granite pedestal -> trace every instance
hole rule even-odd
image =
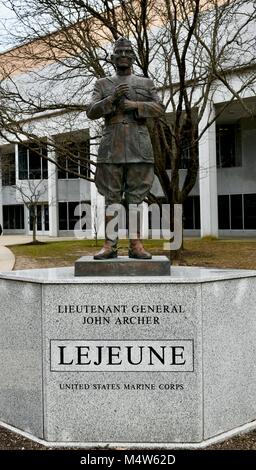
[[[105,276],[133,276],[170,276],[170,260],[165,256],[153,256],[152,259],[133,259],[126,256],[119,256],[118,258],[106,260],[94,260],[92,256],[83,256],[75,262],[75,276],[98,276],[96,277]]]
[[[122,445],[129,447],[200,446],[211,438],[224,436],[231,431],[238,432],[243,426],[256,420],[256,352],[255,347],[256,325],[256,271],[236,270],[224,270],[172,267],[172,276],[156,277],[101,277],[74,277],[74,268],[39,269],[2,273],[0,279],[0,421],[51,443],[82,443],[89,446]]]

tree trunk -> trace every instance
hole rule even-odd
[[[98,239],[97,234],[97,230],[95,230],[95,238],[94,236],[95,242],[95,247],[99,246],[98,245]]]
[[[35,210],[34,209],[33,222],[33,243],[36,243],[37,241],[36,235],[37,229],[37,218]]]

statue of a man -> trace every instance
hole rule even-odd
[[[116,75],[97,80],[95,86],[92,98],[87,110],[87,116],[91,119],[105,118],[105,126],[99,148],[97,161],[95,181],[99,193],[105,197],[106,206],[116,203],[121,203],[124,195],[126,208],[130,204],[141,204],[149,192],[153,183],[154,175],[154,160],[153,151],[149,134],[146,124],[146,119],[150,117],[156,117],[164,112],[152,80],[148,78],[132,74],[132,67],[135,57],[131,42],[127,39],[121,38],[115,42],[113,55],[110,57],[116,70]],[[139,229],[137,237],[129,240],[129,258],[149,259],[152,257],[150,253],[146,252],[140,239]],[[117,238],[110,239],[106,234],[104,247],[93,258],[98,259],[117,258]],[[106,217],[106,225],[110,218]]]

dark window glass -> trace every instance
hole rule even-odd
[[[29,208],[29,226],[31,232],[33,230],[34,212],[36,211],[36,207],[34,206],[33,206]]]
[[[183,219],[184,229],[200,229],[200,197],[198,196],[189,196],[185,201],[183,205]]]
[[[20,205],[19,205],[17,209],[18,210],[20,215],[19,219],[20,223],[20,229],[24,229],[24,206]]]
[[[29,212],[29,224],[31,232],[33,229],[33,218],[34,210],[36,213],[36,219],[37,217],[36,224],[36,229],[39,231],[43,230],[48,231],[49,229],[49,212],[47,203],[42,205],[38,204],[38,205],[30,207]],[[44,222],[44,227],[43,225]]]
[[[75,209],[79,203],[80,202],[70,202],[68,203],[68,207],[69,225],[69,230],[73,230],[77,221],[78,221],[81,219],[81,215],[77,216],[74,215]]]
[[[3,227],[6,229],[24,229],[24,206],[22,205],[4,205],[3,208]]]
[[[41,153],[42,151],[42,173],[43,179],[47,179],[48,177],[48,159],[43,157],[47,157],[47,145],[43,143],[42,146]]]
[[[13,152],[11,153],[2,155],[2,185],[4,186],[8,186],[15,185],[16,180],[15,169],[15,153]]]
[[[41,231],[42,229],[42,207],[41,205],[37,205],[36,207],[37,213],[37,230]]]
[[[218,219],[219,229],[225,230],[230,229],[230,212],[229,195],[222,195],[218,196]]]
[[[85,206],[85,204],[90,206],[91,208],[91,202],[89,201],[81,201],[80,206],[80,211],[81,225],[81,229],[83,230],[87,230],[92,229],[92,225],[91,210],[90,208],[87,210],[87,206]],[[96,222],[96,226],[93,227],[95,228],[93,229],[98,230],[98,226]]]
[[[75,216],[74,211],[75,213],[75,209],[79,203],[79,202],[63,202],[59,203],[59,229],[62,230],[73,230],[77,221],[81,220],[81,216]]]
[[[29,148],[29,179],[41,179],[41,165],[40,148],[35,146],[32,147],[34,148]]]
[[[28,162],[27,151],[27,147],[23,146],[24,145],[19,145],[18,148],[18,154],[19,172],[19,180],[28,179]]]
[[[18,150],[19,172],[19,179],[42,179],[48,177],[48,164],[47,160],[41,157],[41,154],[47,156],[47,147],[45,143],[40,146],[37,144],[30,143],[29,147],[22,145],[18,144]]]
[[[3,228],[4,228],[8,229],[9,227],[9,206],[3,206]]]
[[[193,229],[194,227],[194,212],[193,201],[193,197],[189,196],[185,201],[183,205],[183,219],[184,229]]]
[[[90,177],[90,161],[89,163],[90,155],[90,140],[86,140],[88,141],[81,142],[79,145],[79,150],[80,170],[80,174],[86,177]]]
[[[180,164],[180,169],[188,169],[189,164],[192,154],[191,140],[190,139],[189,132],[187,131],[185,131],[182,138],[182,144],[181,142],[182,148],[182,154]],[[196,158],[198,158],[198,147],[197,145],[196,154],[197,152]]]
[[[58,160],[58,164],[62,167],[60,168],[58,168],[58,179],[66,179],[66,173],[65,169],[67,164],[66,157],[66,156],[61,153],[58,153],[57,160]]]
[[[240,127],[236,124],[230,124],[224,125],[217,125],[216,130],[216,140],[217,162],[217,166],[225,168],[226,167],[233,167],[241,165],[241,136]]]
[[[70,144],[63,144],[63,148],[57,152],[58,156],[58,161],[62,168],[58,170],[58,178],[63,179],[70,178],[68,179],[79,178],[79,174],[86,177],[90,177],[90,165],[89,161],[90,155],[90,143],[88,139],[87,141],[68,143]],[[70,170],[65,172],[65,169]]]
[[[200,229],[201,225],[200,212],[200,198],[199,196],[195,196],[193,197],[194,201],[194,229]]]
[[[24,207],[20,205],[15,207],[15,224],[16,228],[24,228]]]
[[[59,205],[59,229],[62,230],[67,230],[68,228],[68,224],[67,207],[67,202],[60,202]]]
[[[230,196],[231,206],[231,229],[235,230],[236,229],[243,229],[243,218],[242,199],[242,195],[232,195]]]
[[[77,148],[76,148],[75,144],[63,144],[63,149],[60,150],[58,154],[58,161],[62,168],[58,170],[58,177],[59,179],[74,178],[78,178],[78,175],[74,175],[72,172],[79,173],[79,164]],[[71,172],[72,173],[68,173],[70,172],[64,170],[65,168]]]
[[[78,146],[76,143],[72,143],[68,145],[67,150],[67,154],[66,159],[67,157],[67,162],[66,166],[69,171],[67,173],[67,178],[78,178],[79,168],[79,163]],[[74,172],[75,174],[72,173]]]
[[[49,229],[49,209],[48,205],[44,205],[44,220],[45,230],[48,231]]]
[[[14,206],[10,206],[9,209],[9,225],[10,223],[9,228],[11,229],[15,229],[15,208]]]
[[[190,156],[190,149],[189,142],[186,136],[184,136],[182,140],[182,154],[180,164],[180,169],[187,169],[188,167],[189,160]]]
[[[256,230],[256,194],[248,194],[244,195],[244,229],[248,229],[248,230],[252,229]]]
[[[71,179],[78,178],[79,168],[79,163],[78,156],[73,154],[69,157],[67,159],[67,169],[69,170],[67,173],[67,178]]]

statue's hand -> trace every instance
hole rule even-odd
[[[129,112],[127,111],[132,111],[138,109],[138,103],[135,101],[133,101],[125,99],[122,104],[122,108],[123,110]]]
[[[121,84],[116,87],[114,92],[112,96],[113,103],[118,101],[125,95],[129,93],[129,86],[126,84]]]

